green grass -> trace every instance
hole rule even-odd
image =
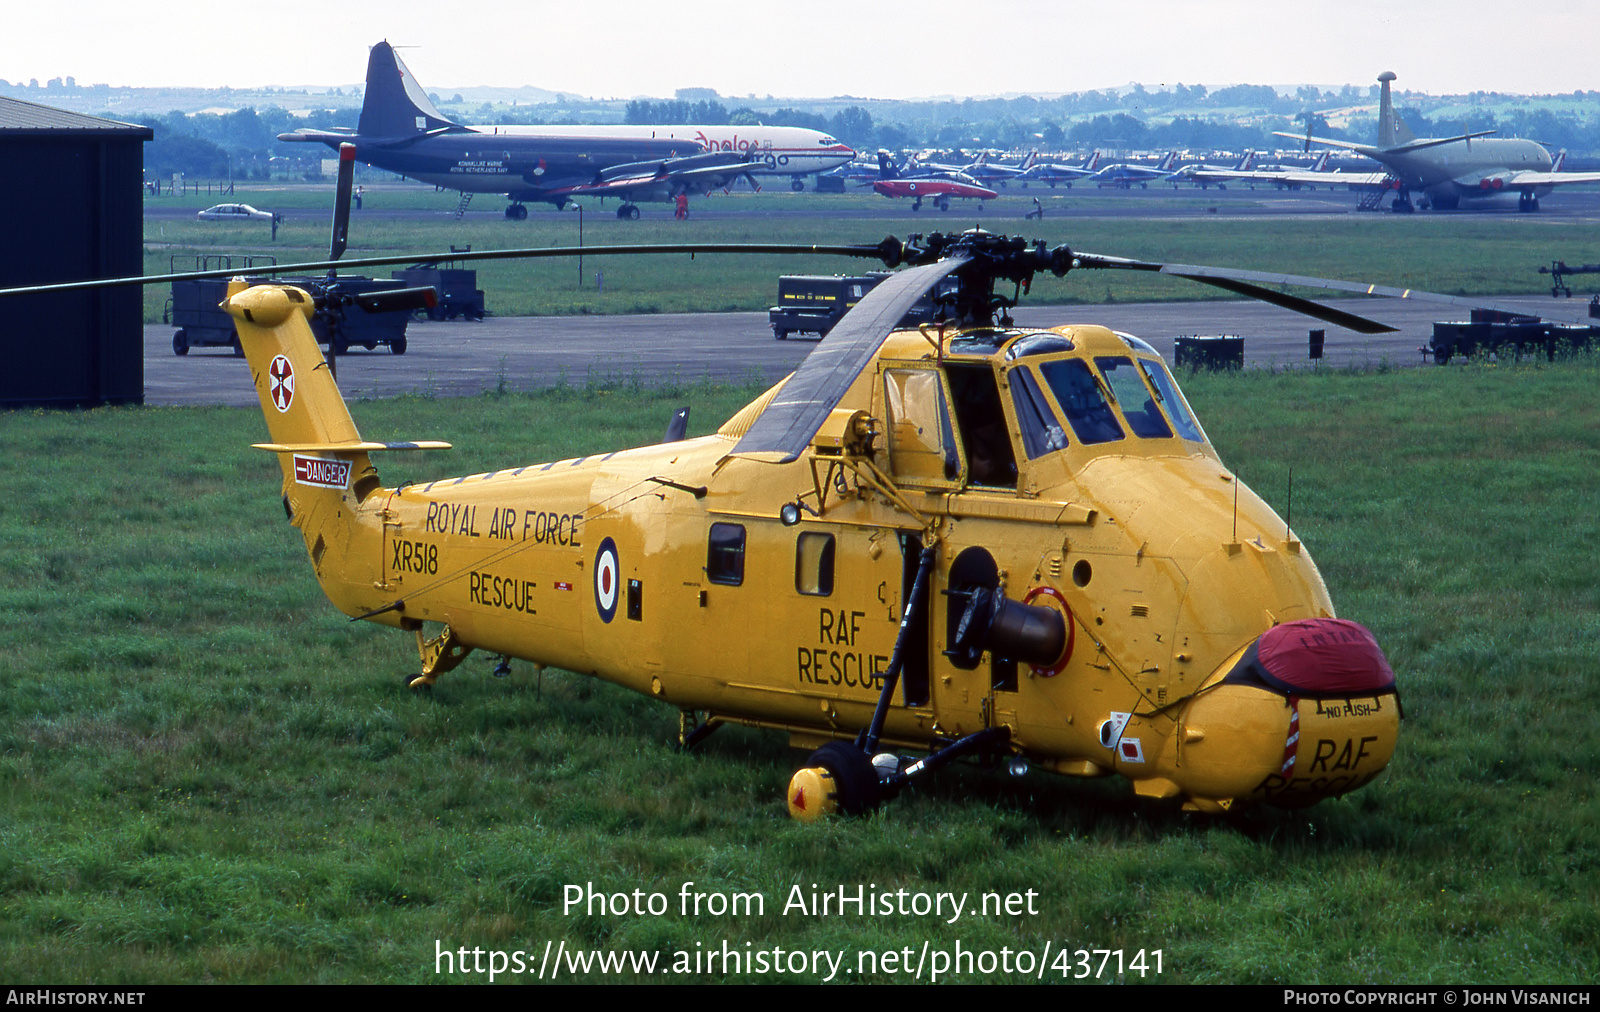
[[[1096,217],[1096,212],[1131,198],[1054,193],[1043,223],[1019,220],[1028,198],[1015,194],[975,207],[881,219],[774,216],[764,213],[799,206],[828,209],[883,205],[881,196],[774,193],[717,195],[704,206],[749,212],[732,219],[675,221],[662,209],[638,222],[619,222],[607,207],[592,206],[584,219],[586,245],[672,242],[875,243],[885,236],[982,226],[1111,255],[1366,281],[1461,295],[1543,295],[1549,283],[1536,269],[1558,256],[1573,264],[1600,259],[1590,225],[1525,215],[1348,215],[1304,219],[1246,218],[1137,219]],[[492,313],[508,316],[613,313],[762,310],[773,304],[780,273],[846,273],[878,266],[839,258],[701,256],[587,257],[580,291],[576,264],[568,260],[477,263],[480,284]],[[469,244],[476,250],[577,245],[577,215],[534,207],[526,222],[453,218],[455,195],[398,186],[368,194],[368,206],[428,206],[440,213],[437,219],[398,222],[354,216],[347,258],[433,251]],[[270,253],[283,263],[325,260],[328,243],[327,204],[332,187],[286,194],[306,208],[292,213],[273,242],[266,226],[238,227],[188,220],[147,220],[145,272],[167,273],[174,255],[191,259],[195,253]],[[1159,277],[1080,272],[1063,279],[1038,278],[1029,304],[1185,300],[1218,297],[1214,288]],[[151,285],[145,295],[145,321],[159,322],[169,290]],[[239,189],[233,198],[277,209],[284,205],[272,194]],[[208,207],[214,198],[157,198]],[[480,194],[478,207],[500,207],[500,198]],[[604,289],[595,292],[595,274],[604,271]]]
[[[1294,526],[1320,564],[1341,614],[1373,627],[1399,674],[1407,718],[1390,771],[1350,798],[1295,812],[1259,808],[1216,819],[1133,798],[1126,783],[945,770],[874,817],[801,827],[785,817],[781,793],[795,762],[780,734],[725,728],[692,756],[673,751],[674,711],[579,675],[517,667],[503,680],[475,657],[422,696],[401,687],[417,658],[404,634],[346,620],[324,602],[277,500],[277,463],[246,445],[263,433],[256,410],[155,408],[3,415],[0,607],[0,966],[8,980],[34,982],[418,982],[435,980],[435,947],[543,951],[546,942],[617,952],[762,948],[859,950],[1103,948],[1162,950],[1164,982],[1592,982],[1600,971],[1600,733],[1591,708],[1600,691],[1599,519],[1600,365],[1574,364],[1189,377],[1185,388],[1227,463],[1283,512],[1292,466]],[[411,398],[354,405],[364,436],[448,438],[458,450],[385,458],[387,482],[473,472],[655,440],[673,406],[692,402],[696,431],[709,430],[751,390],[564,389],[447,401]],[[981,893],[1037,891],[1037,915],[936,918],[783,915],[790,888],[816,885]],[[591,882],[606,892],[660,892],[674,904],[668,916],[562,913],[563,886]],[[702,891],[763,893],[762,916],[677,915],[683,883]],[[974,971],[950,978],[980,983],[1014,978]]]

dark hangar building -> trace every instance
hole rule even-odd
[[[142,207],[143,143],[153,138],[151,128],[63,111],[19,100],[0,97],[0,222],[0,288],[142,274]],[[0,372],[0,407],[38,406],[69,407],[143,402],[142,294],[137,286],[99,291],[13,297],[0,304],[0,343],[7,364]]]

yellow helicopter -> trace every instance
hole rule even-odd
[[[344,613],[414,635],[421,665],[410,685],[427,687],[474,651],[595,675],[679,708],[686,748],[728,722],[781,731],[812,754],[787,787],[787,810],[799,820],[870,810],[937,767],[971,754],[1077,777],[1126,776],[1137,794],[1212,813],[1249,801],[1300,807],[1369,784],[1393,758],[1401,717],[1394,673],[1368,630],[1337,617],[1322,578],[1292,528],[1224,465],[1162,358],[1140,338],[1095,326],[1015,328],[1007,311],[1038,276],[1091,268],[1159,271],[1229,288],[1368,333],[1388,327],[1259,285],[1284,280],[1387,294],[1390,288],[1105,257],[978,231],[828,250],[904,266],[863,298],[794,373],[705,437],[685,439],[680,418],[660,444],[394,487],[380,479],[373,453],[449,444],[368,442],[358,432],[310,326],[319,299],[299,287],[232,282],[224,307],[235,319],[269,431],[282,471],[281,498],[326,596]],[[926,293],[938,292],[939,322],[901,330],[896,323]],[[474,257],[560,255],[562,250],[479,252]],[[744,247],[610,247],[611,253]]]
[[[992,269],[1031,272],[1064,254],[975,232],[943,238],[866,297],[796,372],[708,436],[413,485],[386,488],[371,461],[375,451],[445,445],[368,443],[358,434],[309,327],[314,300],[298,288],[233,284],[225,307],[235,317],[276,453],[283,469],[282,497],[326,595],[342,612],[413,633],[424,687],[476,650],[602,677],[680,708],[686,746],[725,722],[782,730],[813,753],[787,791],[796,818],[871,809],[916,775],[975,752],[1077,776],[1126,775],[1139,793],[1214,812],[1246,800],[1303,805],[1365,785],[1391,761],[1400,721],[1393,673],[1367,630],[1338,618],[1317,570],[1290,527],[1223,465],[1161,358],[1139,338],[1087,325],[1023,331],[989,319]],[[959,282],[945,323],[892,331],[910,304],[949,275]],[[896,750],[930,753],[908,764]]]

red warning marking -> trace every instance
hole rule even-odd
[[[349,461],[295,455],[293,459],[295,478],[297,483],[308,485],[342,489],[348,486],[352,465]]]
[[[295,391],[294,369],[285,355],[278,355],[272,361],[269,367],[269,395],[276,409],[281,413],[286,412],[292,404]]]

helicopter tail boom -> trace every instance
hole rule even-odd
[[[362,440],[309,327],[314,301],[304,290],[287,286],[264,285],[251,287],[239,281],[231,283],[224,308],[234,317],[241,347],[247,357],[272,442],[257,447],[277,453],[283,471],[282,498],[289,521],[301,531],[319,581],[330,600],[349,615],[370,609],[374,575],[368,572],[382,535],[381,510],[362,509],[362,502],[381,486],[369,451],[418,444],[378,444]]]

